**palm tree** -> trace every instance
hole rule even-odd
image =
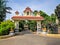
[[[7,1],[5,0],[0,0],[0,21],[1,23],[4,19],[5,21],[6,15],[6,13],[12,13],[8,11],[6,10],[12,10],[12,8],[8,7],[6,7],[6,5]]]

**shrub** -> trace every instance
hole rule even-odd
[[[0,27],[0,35],[5,35],[9,34],[10,28],[14,28],[14,23],[12,21],[8,20],[7,21],[1,22]]]
[[[36,21],[29,21],[28,26],[29,24],[29,29],[33,31],[33,32],[37,30],[36,26],[36,24],[37,26]]]

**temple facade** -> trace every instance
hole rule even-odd
[[[41,16],[40,15],[38,12],[36,16],[35,17],[32,10],[30,10],[32,9],[28,7],[23,11],[23,15],[21,16],[20,16],[18,11],[15,12],[16,15],[12,17],[12,21],[13,19],[15,23],[15,29],[17,30],[15,30],[17,34],[19,31],[19,21],[22,20],[35,20],[37,23],[37,34],[41,32],[41,21],[45,19]]]

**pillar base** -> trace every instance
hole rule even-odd
[[[19,34],[19,29],[15,29],[15,34]]]
[[[41,28],[37,28],[37,34],[40,34],[42,32]]]
[[[42,32],[42,34],[47,34],[47,32]]]
[[[11,35],[11,36],[16,34],[14,32],[10,32],[9,35]]]

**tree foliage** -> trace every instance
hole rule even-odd
[[[56,6],[55,13],[59,21],[59,25],[60,23],[60,4]]]
[[[0,27],[0,35],[5,35],[9,33],[10,29],[15,27],[14,24],[15,23],[9,20],[8,20],[6,21],[1,22]]]
[[[26,21],[23,20],[19,21],[19,31],[23,31],[24,30],[24,26],[25,22]]]
[[[36,21],[35,21],[31,20],[33,21],[28,21],[28,25],[30,30],[32,31],[36,31],[37,30],[36,26],[37,28],[37,24]]]
[[[1,23],[4,19],[5,21],[6,15],[6,13],[10,13],[10,12],[6,10],[13,10],[11,8],[6,6],[7,1],[5,0],[0,0],[0,21]]]
[[[34,10],[33,14],[36,16],[38,12],[37,10]]]
[[[51,14],[50,18],[51,16],[51,21],[52,23],[56,23],[56,15],[55,14]]]
[[[44,17],[44,20],[41,22],[46,25],[46,24],[50,23],[48,22],[52,20],[51,19],[50,16],[43,11],[40,10],[39,12],[42,17]]]
[[[41,16],[45,17],[49,17],[49,15],[48,15],[43,11],[39,10],[41,11],[39,11]]]

